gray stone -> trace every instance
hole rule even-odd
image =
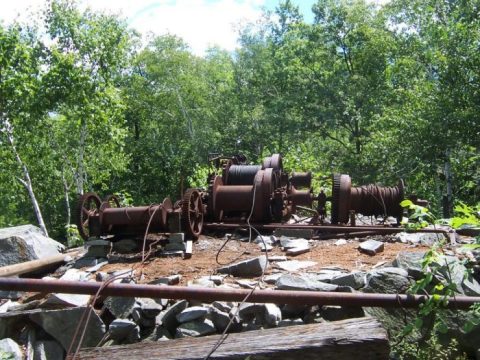
[[[114,251],[115,251],[119,253],[130,253],[135,251],[139,249],[139,243],[136,241],[132,239],[122,239],[112,243],[113,252]]]
[[[255,238],[254,243],[261,245],[265,244],[270,246],[276,243],[277,241],[276,237],[274,236],[269,236],[259,235]]]
[[[203,318],[208,314],[209,310],[208,308],[200,306],[195,306],[187,308],[180,313],[176,315],[177,321],[180,323],[184,323]]]
[[[393,266],[401,268],[407,271],[409,275],[418,280],[423,276],[422,262],[425,252],[400,252],[395,259],[392,264]]]
[[[46,302],[48,304],[59,304],[75,306],[81,307],[87,305],[91,295],[72,294],[54,293],[48,298]],[[83,282],[88,280],[88,273],[75,269],[68,269],[60,278],[60,280],[74,281],[78,281]]]
[[[36,312],[29,315],[30,319],[41,327],[55,339],[60,342],[64,349],[67,350],[71,344],[76,328],[85,312],[90,310],[90,308],[80,307],[74,308]],[[86,326],[85,336],[80,347],[95,347],[105,334],[105,325],[95,311],[92,311],[88,324]],[[85,328],[85,324],[83,321],[81,329]],[[77,338],[76,340],[75,347],[79,343]]]
[[[212,282],[213,284],[218,286],[222,284],[224,279],[225,275],[207,275],[195,280],[198,280],[198,284],[199,283],[205,282],[205,284],[207,287],[211,287]]]
[[[182,250],[163,250],[161,254],[161,256],[166,257],[183,257],[184,253],[184,251]]]
[[[161,325],[171,333],[175,333],[175,329],[178,324],[177,318],[176,320],[176,315],[180,313],[187,308],[188,304],[187,300],[182,300],[177,302],[165,310],[160,313],[156,318],[156,324]]]
[[[227,312],[224,312],[219,310],[213,307],[209,315],[209,316],[216,329],[221,332],[223,332],[227,327],[230,324],[231,318]]]
[[[176,338],[189,337],[193,337],[209,335],[215,333],[216,331],[215,327],[211,321],[207,319],[202,320],[197,320],[181,324],[176,330]]]
[[[106,258],[108,254],[109,254],[111,250],[111,246],[97,245],[92,245],[88,247],[87,252],[84,257],[104,258]]]
[[[108,261],[103,261],[101,262],[96,262],[98,263],[94,266],[90,267],[86,269],[85,270],[85,271],[91,273],[96,272],[103,266],[108,264]]]
[[[188,282],[187,286],[205,287],[210,288],[215,288],[216,286],[214,281],[210,280],[209,276],[205,276]]]
[[[313,235],[313,230],[311,229],[294,229],[282,228],[278,228],[276,229],[275,230],[275,236],[278,237],[282,236],[289,237],[298,238],[311,239]]]
[[[149,282],[149,284],[155,284],[155,285],[159,284],[170,285],[174,285],[179,284],[182,278],[182,275],[178,275],[180,274],[176,275],[172,275],[167,277],[161,277]]]
[[[243,261],[230,265],[219,268],[217,272],[231,275],[241,277],[258,276],[262,275],[264,271],[268,268],[268,264],[266,256],[261,256],[259,257]]]
[[[445,286],[452,281],[456,286],[456,288],[459,293],[469,296],[480,296],[480,285],[477,281],[468,271],[464,264],[453,256],[441,256],[438,260],[437,271],[434,277],[437,281],[442,282]]]
[[[147,318],[154,319],[163,309],[163,308],[162,304],[158,302],[154,299],[148,298],[137,298],[137,304],[139,304],[142,315]]]
[[[365,273],[361,272],[353,272],[351,273],[343,274],[333,278],[331,281],[332,284],[335,284],[341,286],[346,286],[350,287],[354,289],[359,289],[365,286]]]
[[[439,233],[409,233],[403,232],[396,235],[396,239],[404,243],[419,244],[427,246],[431,246],[435,243],[446,240],[445,234]]]
[[[170,332],[162,326],[158,324],[153,330],[145,340],[154,341],[159,341],[168,340],[172,338],[172,336]]]
[[[282,306],[281,311],[282,309],[283,318],[294,318],[303,316],[304,312],[306,311],[307,307],[306,305],[288,304]]]
[[[278,326],[279,327],[283,327],[299,325],[304,325],[304,323],[302,319],[300,318],[296,318],[298,319],[286,319],[279,321]]]
[[[228,313],[232,310],[233,306],[233,304],[225,303],[227,302],[214,301],[211,305],[211,307],[215,308],[220,311]]]
[[[286,261],[289,259],[284,255],[269,255],[268,257],[268,261],[271,262],[281,262]]]
[[[73,294],[51,294],[50,296],[45,303],[48,304],[58,304],[81,307],[85,306],[89,303],[90,295]]]
[[[253,281],[241,279],[239,280],[235,280],[235,283],[239,285],[240,287],[248,289],[253,289],[258,283],[257,281]]]
[[[339,246],[345,245],[347,244],[347,240],[345,239],[338,239],[334,244],[334,245]]]
[[[280,246],[286,250],[293,248],[302,247],[309,247],[309,241],[305,239],[301,238],[293,238],[289,237],[281,236],[279,240],[280,240]]]
[[[325,320],[332,321],[337,321],[350,318],[355,318],[364,317],[365,313],[361,307],[345,307],[339,306],[330,305],[326,306],[322,306],[321,315]]]
[[[21,360],[23,359],[23,355],[20,347],[13,339],[9,338],[5,338],[5,339],[0,340],[0,355],[1,359],[16,360]]]
[[[257,245],[259,246],[261,251],[264,252],[269,252],[274,248],[269,244],[265,244],[261,243]]]
[[[185,239],[185,237],[184,233],[171,233],[168,239],[169,243],[184,243]]]
[[[317,273],[307,273],[303,275],[302,276],[311,280],[316,281],[331,283],[333,278],[343,275],[344,273],[343,271],[326,269],[322,269],[324,270],[321,270]]]
[[[317,281],[313,281],[303,277],[286,274],[279,278],[276,283],[276,288],[282,290],[294,290],[317,291],[336,291],[339,286]]]
[[[265,309],[264,318],[266,324],[273,327],[278,325],[278,324],[282,319],[282,313],[279,307],[275,304],[269,303],[264,304]]]
[[[406,293],[413,281],[408,278],[408,273],[405,269],[391,267],[382,268],[376,269],[366,274],[366,285],[363,290],[364,292],[393,294],[400,293]]]
[[[75,261],[73,265],[74,268],[79,269],[85,267],[91,267],[95,266],[101,262],[103,262],[101,258],[98,259],[94,257],[90,257],[84,256]]]
[[[136,327],[132,329],[133,330],[129,332],[127,336],[124,340],[123,342],[127,344],[130,344],[138,342],[141,340],[140,329],[139,325],[138,327],[137,325]]]
[[[136,298],[124,297],[108,297],[104,302],[104,306],[106,306],[109,311],[117,318],[127,318],[131,314],[133,310],[137,305]]]
[[[288,249],[286,252],[287,255],[291,256],[295,256],[306,253],[310,251],[310,246],[308,245],[304,246],[299,246],[292,248]]]
[[[238,314],[239,315],[241,319],[248,319],[258,315],[259,316],[263,317],[264,311],[265,313],[265,308],[263,304],[245,302],[241,304],[240,303]]]
[[[276,267],[286,271],[293,272],[316,265],[317,263],[313,261],[307,261],[292,260],[288,261],[283,261],[276,264]]]
[[[385,243],[374,240],[368,240],[366,241],[361,243],[359,247],[360,251],[370,255],[374,255],[384,250],[384,244]]]
[[[167,243],[164,248],[167,251],[180,251],[184,252],[186,249],[185,243],[184,242],[178,243],[180,242],[174,242],[172,243]]]
[[[280,273],[276,273],[274,274],[268,275],[263,278],[263,281],[268,284],[275,284],[278,279],[284,274]]]
[[[126,319],[115,319],[110,325],[108,331],[109,337],[117,341],[121,341],[127,337],[137,326],[138,325],[134,322],[130,320]]]
[[[64,249],[63,245],[56,241],[43,235],[41,231],[38,227],[31,225],[24,225],[20,226],[0,229],[0,267],[57,255]]]
[[[54,341],[36,341],[34,345],[34,350],[33,360],[64,360],[64,350],[58,342]]]

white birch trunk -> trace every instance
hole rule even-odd
[[[11,125],[7,119],[5,122],[5,131],[13,153],[18,164],[22,170],[23,178],[17,177],[18,180],[24,185],[27,190],[40,228],[44,234],[44,235],[48,237],[48,232],[44,222],[42,214],[37,200],[34,192],[30,175],[27,167],[21,158],[16,148],[13,134],[13,130]]]

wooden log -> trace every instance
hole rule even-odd
[[[54,265],[63,263],[63,262],[67,261],[79,253],[79,251],[75,251],[67,253],[51,256],[46,258],[29,261],[11,265],[0,267],[0,277],[7,277],[30,273],[32,273],[43,269],[47,269]]]
[[[293,326],[230,334],[219,348],[212,354],[211,359],[229,360],[234,359],[243,360],[247,358],[256,359],[281,359],[285,360],[294,359],[311,360],[309,359],[338,360],[360,358],[364,360],[389,358],[389,346],[387,334],[378,321],[372,318],[367,317],[324,323]],[[78,359],[127,359],[131,360],[160,359],[204,359],[218,340],[220,335],[199,338],[187,338],[158,342],[144,342],[130,345],[82,349],[79,353]]]

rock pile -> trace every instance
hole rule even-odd
[[[83,347],[129,344],[145,341],[165,341],[176,338],[204,336],[221,333],[228,328],[228,332],[240,332],[260,329],[339,320],[370,315],[376,317],[389,329],[401,329],[405,324],[403,320],[410,321],[415,317],[414,312],[401,309],[391,309],[327,306],[309,306],[224,302],[203,303],[196,301],[145,298],[99,297],[86,325],[84,315],[88,311],[89,295],[51,294],[47,298],[25,297],[19,302],[10,300],[0,303],[0,353],[9,353],[13,359],[20,359],[31,353],[34,359],[62,359],[71,345],[76,346],[80,336],[74,337],[77,327],[85,332]],[[309,270],[317,263],[310,261],[288,260],[283,256],[259,256],[218,269],[219,275],[204,276],[189,282],[188,286],[235,288],[241,287],[252,288],[259,285],[277,290],[292,290],[336,292],[405,293],[414,282],[423,276],[422,263],[425,253],[413,252],[401,252],[392,263],[367,271],[349,271],[338,268],[325,268],[314,271]],[[480,296],[479,278],[475,273],[465,277],[467,270],[463,262],[453,253],[437,259],[436,283],[454,281],[459,294]],[[57,278],[79,281],[104,281],[113,276],[117,276],[116,282],[131,283],[133,279],[128,269],[108,273],[99,271],[104,259],[91,256],[97,263],[90,268],[82,270],[75,269],[78,260],[67,265],[57,272]],[[256,240],[260,245],[281,246],[285,251],[311,246],[310,241],[302,238],[298,239],[281,235],[278,239],[273,236]],[[448,334],[459,338],[464,350],[475,352],[480,342],[480,326],[469,334]],[[152,284],[163,286],[178,284],[181,278],[180,274],[154,280]],[[467,320],[452,315],[447,320],[452,323]],[[172,252],[178,244],[171,242]],[[105,246],[99,242],[93,246]],[[127,248],[132,244],[124,243]],[[472,253],[467,256],[479,256]]]

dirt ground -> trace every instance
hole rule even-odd
[[[99,271],[110,272],[117,270],[135,268],[143,273],[142,283],[146,283],[161,277],[179,274],[183,276],[179,285],[187,285],[188,282],[201,277],[215,274],[217,268],[229,263],[244,260],[262,255],[259,245],[232,239],[219,251],[225,243],[225,238],[218,238],[206,236],[202,236],[193,245],[193,255],[188,260],[178,256],[168,257],[151,256],[140,269],[140,261],[121,261],[103,266]],[[398,253],[402,251],[425,251],[428,247],[420,246],[414,246],[397,242],[388,242],[389,238],[384,238],[384,251],[372,256],[362,253],[357,249],[360,243],[358,239],[347,240],[345,245],[335,245],[336,240],[312,240],[310,252],[296,256],[287,256],[287,260],[307,260],[317,262],[315,266],[300,270],[302,272],[317,272],[323,268],[330,268],[334,267],[344,269],[349,271],[356,270],[368,271],[373,267],[382,265],[393,261]],[[268,252],[268,256],[286,255],[279,246],[274,246],[272,251]],[[275,262],[271,262],[266,275],[278,272],[275,266]]]

